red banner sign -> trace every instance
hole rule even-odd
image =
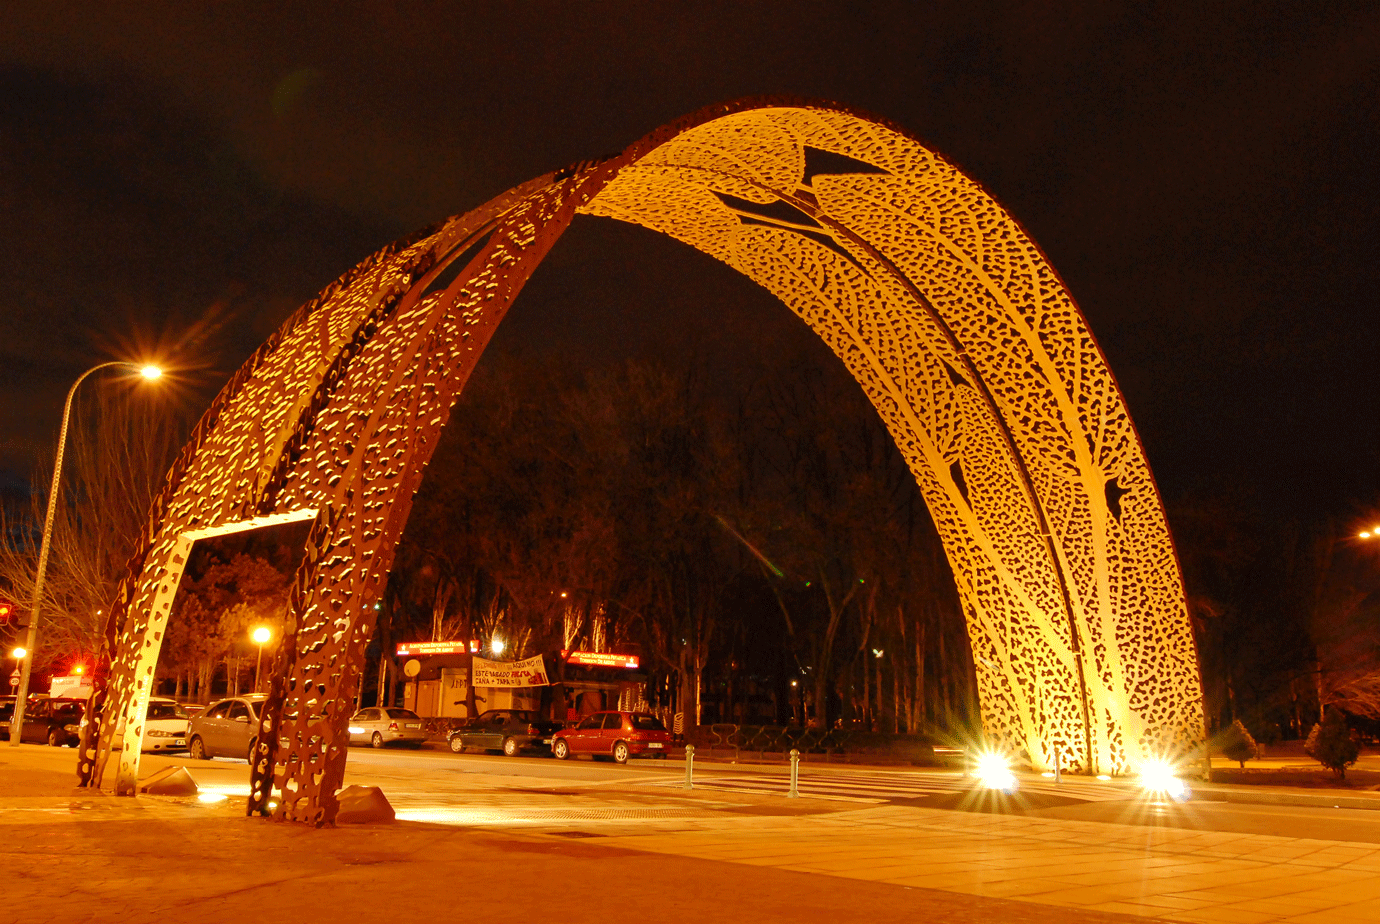
[[[467,653],[470,649],[469,642],[465,640],[455,641],[436,641],[401,643],[397,645],[397,656],[438,655]]]
[[[640,665],[639,657],[635,655],[573,651],[563,653],[567,663],[572,664],[602,667],[637,669]]]

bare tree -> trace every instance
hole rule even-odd
[[[42,625],[35,666],[39,671],[74,658],[97,664],[105,655],[105,616],[140,532],[146,528],[150,504],[187,431],[185,419],[172,401],[154,396],[147,388],[134,392],[126,381],[102,381],[92,397],[80,398],[74,403],[73,420],[52,531],[50,556],[41,605]],[[35,491],[31,509],[21,515],[23,521],[0,524],[0,584],[12,594],[21,613],[27,609],[32,598],[46,497]],[[51,470],[34,474],[34,484],[49,484]]]

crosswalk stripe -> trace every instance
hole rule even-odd
[[[834,777],[802,774],[799,779],[799,791],[810,794],[867,801],[884,801],[970,791],[974,785],[968,778],[891,774],[862,774]],[[703,775],[695,781],[695,787],[724,791],[780,793],[788,790],[789,778],[777,775]],[[1028,795],[1037,794],[1089,802],[1126,799],[1127,793],[1119,788],[1076,783],[1072,786],[1025,782],[1019,790]]]

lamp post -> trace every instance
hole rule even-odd
[[[263,645],[268,642],[271,637],[271,631],[268,627],[260,626],[253,630],[251,637],[258,647],[258,652],[256,662],[256,671],[254,693],[260,692],[260,688],[261,668]]]
[[[16,689],[19,681],[20,666],[20,662],[24,657],[27,651],[22,647],[15,647],[10,654],[15,660],[15,665],[11,677],[10,682]]]
[[[117,367],[138,370],[148,381],[161,377],[161,369],[151,365],[142,366],[127,361],[112,361],[95,365],[78,377],[71,387],[66,397],[51,486],[48,498],[25,644],[15,651],[23,650],[19,685],[16,691],[16,701],[11,723],[10,746],[18,746],[30,681],[40,613],[40,604],[50,547],[52,527],[56,509],[66,438],[69,426],[72,402],[78,388],[87,377],[103,369]]]

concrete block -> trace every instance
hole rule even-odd
[[[199,794],[199,788],[188,771],[183,766],[169,766],[138,783],[138,793],[156,795],[193,796]]]
[[[361,824],[391,822],[395,820],[395,812],[379,787],[352,785],[338,792],[339,809],[336,816],[336,824]]]

